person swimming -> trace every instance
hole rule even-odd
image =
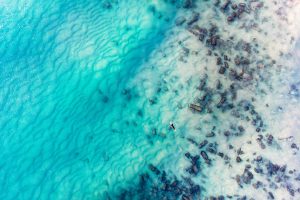
[[[175,125],[171,122],[170,123],[169,128],[174,130],[175,132],[176,130]]]

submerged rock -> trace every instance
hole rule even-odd
[[[208,165],[209,164],[210,164],[211,161],[208,156],[206,152],[205,151],[201,151],[201,153],[200,153],[202,157]]]
[[[182,17],[178,17],[175,21],[175,24],[178,26],[180,26],[186,22],[186,18],[181,16]]]
[[[187,21],[187,23],[189,26],[193,24],[199,20],[200,16],[200,14],[198,13],[193,13],[192,17]]]
[[[194,3],[193,4],[193,0],[183,0],[183,8],[192,8]]]
[[[190,104],[189,107],[192,111],[202,112],[203,110],[200,105],[192,104]]]
[[[157,175],[159,175],[161,172],[158,170],[159,169],[154,166],[155,165],[149,164],[149,166],[148,166],[150,170],[156,174]]]

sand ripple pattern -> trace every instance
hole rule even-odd
[[[0,61],[1,65],[0,80],[0,199],[98,199],[106,191],[112,192],[121,185],[126,185],[146,163],[163,154],[162,146],[155,148],[145,140],[143,122],[143,105],[138,105],[139,96],[132,90],[126,89],[126,83],[129,77],[134,76],[136,70],[162,38],[169,19],[173,16],[174,8],[158,1],[124,1],[69,0],[65,1],[14,0],[1,2],[0,23]],[[159,17],[159,12],[168,13]]]

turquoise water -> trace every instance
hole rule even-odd
[[[299,79],[300,65],[300,5],[298,1],[279,0],[275,3],[267,0],[248,1],[240,0],[233,1],[169,0],[0,0],[0,200],[173,200],[178,199],[183,200],[232,199],[236,200],[271,199],[300,199],[300,134],[300,84]]]
[[[0,55],[1,70],[0,77],[0,127],[1,131],[0,146],[0,199],[102,199],[105,191],[113,194],[119,186],[129,184],[140,170],[155,157],[157,150],[151,151],[152,147],[146,140],[142,125],[142,107],[136,107],[139,98],[131,88],[127,88],[126,83],[163,38],[164,34],[176,12],[176,8],[162,1],[138,0],[127,1],[71,0],[63,1],[17,0],[9,1],[3,0],[0,6]]]

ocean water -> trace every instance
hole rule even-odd
[[[300,6],[298,0],[260,1],[234,1],[116,0],[9,0],[0,1],[0,200],[60,199],[64,200],[101,199],[185,199],[300,199],[300,159],[299,155],[300,139],[299,133],[300,127],[300,67]],[[233,21],[227,18],[236,14]]]
[[[0,119],[1,135],[0,150],[1,148],[0,199],[96,199],[107,190],[114,191],[118,186],[127,184],[147,162],[157,157],[158,150],[151,151],[152,146],[146,143],[142,122],[143,106],[137,107],[136,103],[139,96],[126,87],[127,80],[133,76],[141,64],[164,37],[164,33],[176,11],[175,7],[159,1],[98,1],[94,0],[58,1],[21,0],[23,1],[1,1],[1,34],[1,60],[1,87],[0,92],[1,115]]]

